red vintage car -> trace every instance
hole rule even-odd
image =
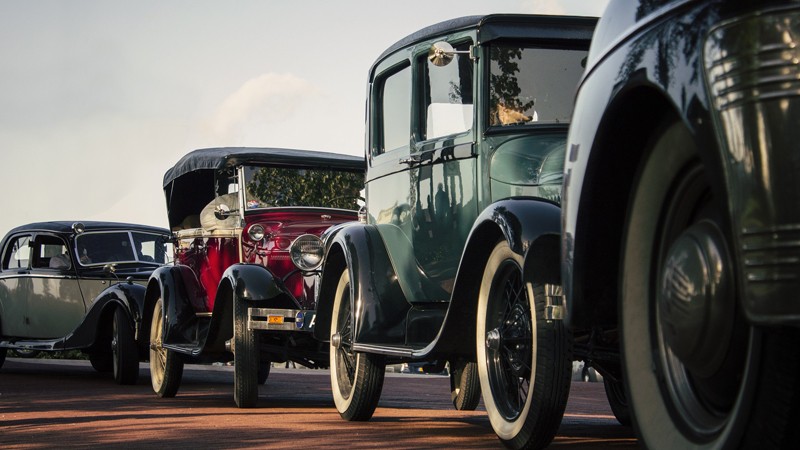
[[[179,388],[184,362],[234,361],[234,399],[238,407],[253,407],[258,401],[258,385],[266,381],[271,363],[290,361],[312,368],[325,367],[329,364],[328,346],[313,338],[318,270],[322,262],[323,239],[327,232],[343,223],[357,220],[357,201],[364,182],[365,158],[331,153],[271,148],[213,148],[192,151],[166,172],[163,185],[167,203],[169,225],[175,237],[175,264],[157,269],[150,278],[145,299],[150,338],[150,363],[152,386],[160,397],[173,397]]]

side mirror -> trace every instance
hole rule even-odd
[[[429,50],[428,55],[428,59],[434,66],[441,67],[448,65],[454,58],[454,54],[469,54],[469,51],[458,51],[454,49],[452,45],[445,41],[440,41],[433,44]]]

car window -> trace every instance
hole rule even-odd
[[[424,86],[425,98],[424,119],[422,123],[426,125],[422,135],[425,140],[463,132],[472,128],[473,116],[473,64],[468,54],[462,53],[457,53],[449,64],[442,66],[437,66],[427,59],[427,54],[422,56],[419,66],[424,68]],[[453,47],[457,51],[468,51],[471,43],[464,43]]]
[[[567,123],[571,115],[575,89],[584,70],[587,51],[543,48],[527,48],[516,45],[495,45],[490,48],[490,79],[489,126],[509,126],[532,123]]]
[[[140,262],[160,264],[168,263],[172,254],[172,243],[169,236],[155,233],[128,231],[114,231],[112,232],[87,232],[76,237],[76,250],[80,264],[84,266],[108,264],[113,263],[131,263]]]
[[[6,252],[3,258],[3,270],[28,268],[31,251],[30,242],[31,236],[26,235],[14,238],[9,243],[6,249]]]
[[[32,256],[31,268],[45,268],[62,269],[69,268],[70,266],[66,243],[60,237],[49,235],[37,235],[35,239]]]
[[[134,242],[134,247],[137,259],[141,262],[151,262],[161,264],[169,263],[169,258],[172,253],[172,244],[167,236],[140,232],[132,232],[131,235]]]
[[[380,114],[380,130],[381,142],[378,153],[384,152],[409,145],[411,129],[411,67],[407,65],[400,69],[396,70],[379,82],[379,105],[376,105]]]
[[[321,169],[249,166],[245,168],[245,180],[246,190],[245,209],[250,210],[262,208],[291,206],[324,207],[357,210],[360,191],[364,185],[364,173]]]

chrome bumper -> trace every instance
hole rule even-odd
[[[248,308],[247,327],[248,330],[290,331],[313,331],[315,316],[315,311],[311,310],[276,309],[270,308]]]

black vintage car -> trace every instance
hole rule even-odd
[[[8,350],[27,352],[79,350],[87,353],[93,367],[100,372],[113,372],[114,379],[121,384],[133,384],[137,381],[139,361],[147,359],[149,339],[142,331],[145,285],[152,271],[171,257],[171,240],[169,231],[161,228],[125,223],[103,222],[54,222],[29,223],[15,228],[6,235],[1,244],[2,266],[0,270],[0,367]]]
[[[387,49],[370,68],[368,89],[366,205],[363,222],[342,227],[328,242],[318,304],[315,336],[331,345],[331,381],[336,408],[346,420],[367,420],[372,416],[381,392],[386,363],[426,363],[441,368],[449,363],[453,404],[457,409],[475,409],[482,395],[492,426],[504,444],[515,448],[547,446],[558,429],[568,394],[572,364],[569,334],[563,326],[559,263],[561,182],[566,138],[575,89],[582,72],[596,18],[519,15],[490,15],[458,18],[420,30]]]
[[[563,272],[569,322],[576,335],[576,352],[603,375],[612,406],[622,422],[632,421],[643,443],[650,448],[764,448],[797,446],[800,416],[800,168],[800,3],[787,1],[649,1],[611,0],[595,32],[585,77],[581,82],[569,135],[563,204]]]
[[[163,397],[175,396],[180,385],[184,362],[234,361],[234,400],[238,407],[254,407],[258,399],[258,385],[266,381],[271,363],[289,361],[313,368],[328,367],[328,347],[313,338],[316,303],[317,280],[323,252],[322,239],[326,232],[342,223],[357,220],[358,201],[364,180],[364,158],[333,153],[289,149],[236,147],[201,149],[188,153],[166,172],[163,183],[167,204],[168,220],[176,239],[175,264],[155,270],[149,283],[146,300],[146,321],[151,343],[151,381],[156,394]]]

